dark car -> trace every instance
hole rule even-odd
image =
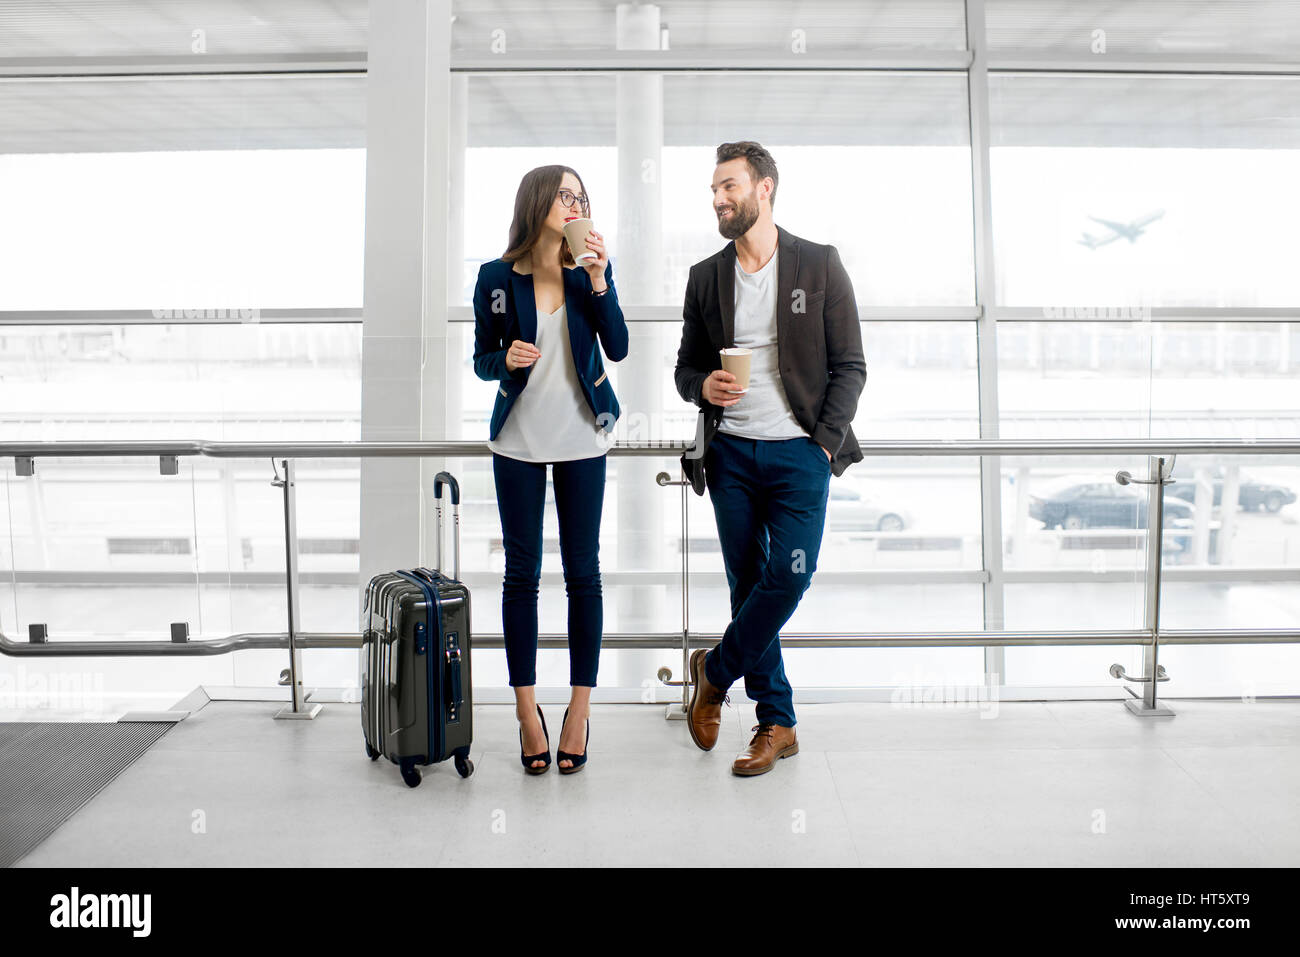
[[[1064,486],[1043,496],[1030,495],[1028,512],[1031,517],[1043,522],[1046,529],[1119,528],[1141,528],[1147,526],[1147,497],[1145,487],[1139,493],[1131,486],[1122,486],[1113,481],[1100,482],[1084,482]],[[1192,520],[1193,507],[1184,500],[1174,497],[1166,490],[1164,509],[1166,525]]]
[[[1239,483],[1238,504],[1243,510],[1252,511],[1262,509],[1275,514],[1283,507],[1296,501],[1296,493],[1287,487],[1260,482],[1242,474]],[[1196,489],[1195,479],[1189,470],[1175,469],[1173,475],[1174,481],[1167,486],[1167,493],[1190,502],[1194,501]],[[1214,467],[1210,471],[1214,507],[1221,505],[1224,483],[1224,471],[1222,467]]]

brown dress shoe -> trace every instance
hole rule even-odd
[[[729,695],[710,684],[705,674],[704,662],[707,652],[703,649],[697,649],[689,659],[690,677],[693,688],[688,710],[688,727],[693,741],[701,750],[709,751],[715,746],[720,732],[722,704],[729,703]]]
[[[761,723],[752,729],[756,732],[748,747],[733,761],[732,770],[736,775],[749,776],[764,773],[772,769],[777,759],[792,756],[798,752],[798,744],[793,727],[785,727],[768,723]]]

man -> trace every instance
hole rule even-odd
[[[769,772],[777,759],[797,754],[792,690],[784,671],[778,636],[812,579],[823,533],[830,479],[863,457],[850,426],[867,375],[852,285],[835,248],[801,239],[774,224],[772,212],[779,172],[770,154],[758,143],[746,141],[719,145],[712,187],[720,234],[734,242],[690,269],[675,377],[680,396],[701,406],[697,440],[682,458],[683,469],[698,495],[707,487],[714,509],[731,596],[732,620],[716,648],[695,650],[690,659],[691,696],[687,723],[694,743],[705,751],[715,746],[729,687],[743,676],[747,695],[756,702],[755,736],[731,766],[737,775]],[[720,350],[734,346],[752,350],[748,390],[739,393],[735,376],[721,369]]]

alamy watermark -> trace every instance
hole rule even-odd
[[[1139,305],[1075,306],[1044,306],[1041,315],[1046,319],[1099,320],[1149,322],[1151,318],[1151,307],[1145,304]]]
[[[151,309],[153,318],[159,320],[234,320],[253,323],[261,322],[260,308],[186,308],[182,309]]]
[[[0,672],[0,708],[14,709],[27,708],[62,708],[88,710],[101,710],[105,700],[104,675],[100,672],[31,672],[20,662],[13,672]]]
[[[999,700],[1000,677],[995,673],[989,674],[989,683],[973,684],[951,683],[945,680],[946,676],[914,670],[909,678],[896,674],[890,683],[895,685],[890,698],[891,705],[906,708],[929,708],[964,709],[972,707],[980,713],[981,719],[997,717]]]

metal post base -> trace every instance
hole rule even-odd
[[[675,703],[668,706],[665,712],[665,718],[668,720],[685,720],[688,716],[686,709],[679,703]]]
[[[1132,698],[1124,700],[1125,707],[1137,716],[1172,716],[1176,713],[1164,704],[1158,704],[1153,708],[1146,708],[1142,698]]]
[[[300,720],[309,720],[315,718],[322,708],[322,704],[317,703],[315,704],[306,705],[304,710],[294,711],[292,704],[287,705],[274,715],[275,719]]]

